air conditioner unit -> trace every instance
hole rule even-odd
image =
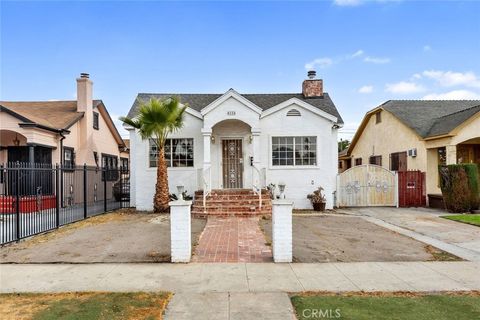
[[[409,149],[408,152],[408,156],[412,157],[416,157],[417,155],[417,149],[415,148],[411,149]]]

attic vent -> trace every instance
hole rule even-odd
[[[287,112],[287,116],[301,116],[301,113],[296,109],[292,109]]]

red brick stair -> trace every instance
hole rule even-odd
[[[205,217],[210,215],[221,216],[245,216],[270,215],[272,211],[272,204],[267,190],[262,190],[262,208],[259,207],[259,199],[258,194],[254,193],[251,189],[215,189],[207,196],[205,209],[203,206],[203,191],[196,191],[192,209],[192,214],[197,217]]]

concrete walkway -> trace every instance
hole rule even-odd
[[[342,209],[338,212],[355,215],[359,215],[368,221],[436,247],[469,261],[480,261],[480,228],[478,227],[445,219],[439,216],[448,214],[444,211],[425,208],[399,208],[377,207],[369,207],[367,208],[360,208]]]
[[[217,264],[213,263],[202,264],[196,263],[178,265],[172,264],[78,264],[14,265],[0,264],[0,292],[53,292],[76,291],[156,291],[164,290],[179,293],[234,292],[292,292],[315,291],[415,291],[480,290],[480,262],[366,262],[361,263],[288,264],[256,263]]]

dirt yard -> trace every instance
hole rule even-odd
[[[2,263],[58,263],[63,262],[67,263],[124,262],[170,262],[170,229],[169,216],[164,214],[141,213],[130,210],[124,210],[106,214],[88,219],[81,222],[71,224],[49,233],[33,237],[17,243],[10,244],[0,248],[0,259]],[[192,245],[196,245],[200,234],[205,227],[206,219],[200,219],[192,218]]]
[[[419,261],[442,260],[459,260],[447,253],[407,237],[388,230],[366,221],[359,217],[332,215],[324,215],[322,216],[293,216],[293,256],[294,262],[314,263],[319,262],[362,262],[373,261],[377,262],[386,261]],[[271,241],[271,219],[260,219],[260,225],[267,238]]]

